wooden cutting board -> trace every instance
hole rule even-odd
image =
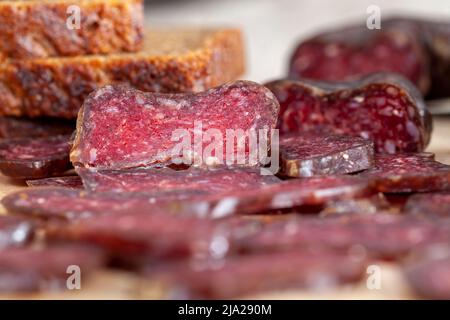
[[[157,288],[136,276],[125,272],[114,272],[107,270],[91,275],[84,283],[82,289],[78,291],[54,292],[36,294],[16,295],[0,295],[0,299],[13,299],[17,298],[26,299],[151,299],[160,297]],[[400,266],[395,264],[381,263],[377,264],[381,269],[381,285],[380,289],[371,290],[367,288],[365,279],[358,284],[341,287],[337,289],[315,292],[297,290],[285,292],[275,292],[260,294],[245,298],[268,299],[412,299],[416,298],[412,293],[403,278]],[[435,116],[433,121],[434,129],[430,145],[427,151],[436,153],[437,160],[450,165],[450,116]],[[25,188],[24,184],[14,182],[0,175],[0,198],[9,192]],[[0,214],[5,214],[4,209],[0,208]]]

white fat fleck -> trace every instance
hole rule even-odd
[[[385,141],[384,146],[384,147],[387,152],[392,154],[396,152],[396,146],[394,142],[391,140],[389,139]]]
[[[161,120],[165,118],[165,115],[162,113],[157,113],[155,116],[156,119]]]
[[[221,236],[215,236],[212,241],[209,249],[210,253],[213,258],[218,259],[223,258],[226,254],[228,252],[229,246],[228,240],[225,237]]]
[[[293,203],[292,197],[290,193],[279,193],[281,194],[276,194],[273,198],[271,204],[273,209],[290,207],[294,206],[294,201]]]
[[[117,107],[115,106],[109,106],[111,107],[107,107],[106,111],[110,113],[118,113],[119,111]]]
[[[94,162],[96,160],[97,156],[97,150],[96,148],[92,148],[89,152],[90,162]]]
[[[313,162],[312,160],[306,160],[308,161],[303,161],[300,168],[300,175],[306,177],[312,176]]]
[[[22,224],[13,232],[12,237],[13,241],[19,243],[25,240],[27,236],[29,231],[29,227],[25,224]]]
[[[109,93],[112,89],[112,87],[110,86],[106,86],[97,90],[94,96],[94,99],[96,99],[107,93]]]
[[[144,107],[146,109],[153,109],[153,105],[149,104],[145,104]]]
[[[144,99],[140,96],[137,96],[136,99],[136,103],[140,105],[144,105],[145,103]]]
[[[349,155],[345,153],[341,156],[346,160],[350,159],[349,158]]]
[[[205,164],[208,166],[213,166],[221,164],[219,159],[216,157],[210,156],[205,159]]]
[[[364,101],[364,97],[362,96],[357,96],[353,98],[354,101],[358,103],[362,103]]]
[[[360,134],[361,137],[365,139],[369,139],[369,133],[366,131],[362,131]]]
[[[234,213],[235,209],[235,208],[238,203],[237,199],[233,197],[228,197],[223,199],[216,205],[211,214],[212,218],[222,218],[230,215]]]
[[[409,134],[413,137],[415,141],[418,141],[419,139],[420,134],[417,128],[414,123],[410,122],[412,121],[407,121],[406,124],[406,129]]]

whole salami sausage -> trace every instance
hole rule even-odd
[[[171,163],[204,166],[220,164],[254,166],[259,163],[252,154],[250,138],[264,130],[269,131],[275,127],[279,111],[279,104],[271,92],[263,86],[249,81],[236,81],[198,94],[172,94],[146,93],[123,86],[107,86],[92,93],[85,102],[79,114],[76,138],[71,154],[71,161],[76,166],[103,169],[118,169]]]
[[[1,173],[9,177],[19,179],[31,179],[44,178],[61,174],[72,167],[69,160],[70,144],[70,136],[62,135],[64,136],[56,136],[45,138],[29,138],[9,139],[0,142],[0,169]]]
[[[431,131],[431,118],[422,99],[417,91],[406,79],[394,74],[386,74],[382,73],[369,76],[359,81],[335,84],[306,81],[297,81],[281,80],[268,83],[267,87],[273,91],[279,100],[281,107],[279,125],[281,133],[303,132],[322,132],[332,134],[339,134],[362,137],[373,141],[377,152],[383,153],[414,152],[423,151],[429,142]]]
[[[290,63],[290,77],[297,79],[311,79],[325,81],[343,81],[354,80],[376,72],[395,72],[403,75],[420,88],[423,93],[427,93],[430,83],[429,66],[427,52],[414,30],[407,26],[387,27],[383,21],[383,28],[379,30],[369,30],[365,25],[344,28],[315,36],[300,43],[293,54]]]
[[[282,174],[292,177],[307,177],[315,175],[338,174],[343,174],[352,173],[368,169],[372,165],[374,154],[374,147],[372,141],[357,137],[336,136],[325,134],[295,133],[282,136],[279,143],[281,163],[281,170]]]

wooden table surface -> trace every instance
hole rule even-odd
[[[19,295],[0,295],[0,299],[22,298],[27,299],[151,299],[160,297],[157,288],[130,273],[104,270],[92,275],[84,282],[81,291],[72,291]],[[345,286],[336,289],[318,292],[304,291],[299,290],[283,292],[273,292],[256,295],[248,298],[275,299],[412,299],[416,298],[411,292],[403,278],[400,266],[383,262],[378,265],[381,269],[381,288],[377,290],[368,290],[365,280],[357,284]],[[430,145],[427,150],[435,153],[438,160],[445,163],[450,164],[450,117],[440,116],[433,119],[434,129]],[[0,198],[12,191],[19,190],[25,186],[21,184],[14,183],[8,179],[0,176]],[[4,214],[4,208],[0,208],[0,214]]]

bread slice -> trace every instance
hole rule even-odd
[[[238,78],[244,72],[244,54],[243,43],[240,31],[235,29],[213,29],[195,28],[193,29],[172,29],[153,31],[146,33],[144,51],[132,54],[117,54],[105,56],[97,55],[92,56],[38,59],[11,61],[0,66],[0,115],[27,116],[48,116],[68,118],[75,118],[86,96],[96,88],[108,84],[124,82],[144,91],[167,92],[190,92],[201,91]]]
[[[134,52],[142,49],[144,19],[143,0],[48,0],[0,1],[0,61],[7,59],[16,59],[37,58],[57,56],[71,56],[91,54],[102,54],[122,52]],[[79,26],[76,22],[77,10],[79,10]]]

